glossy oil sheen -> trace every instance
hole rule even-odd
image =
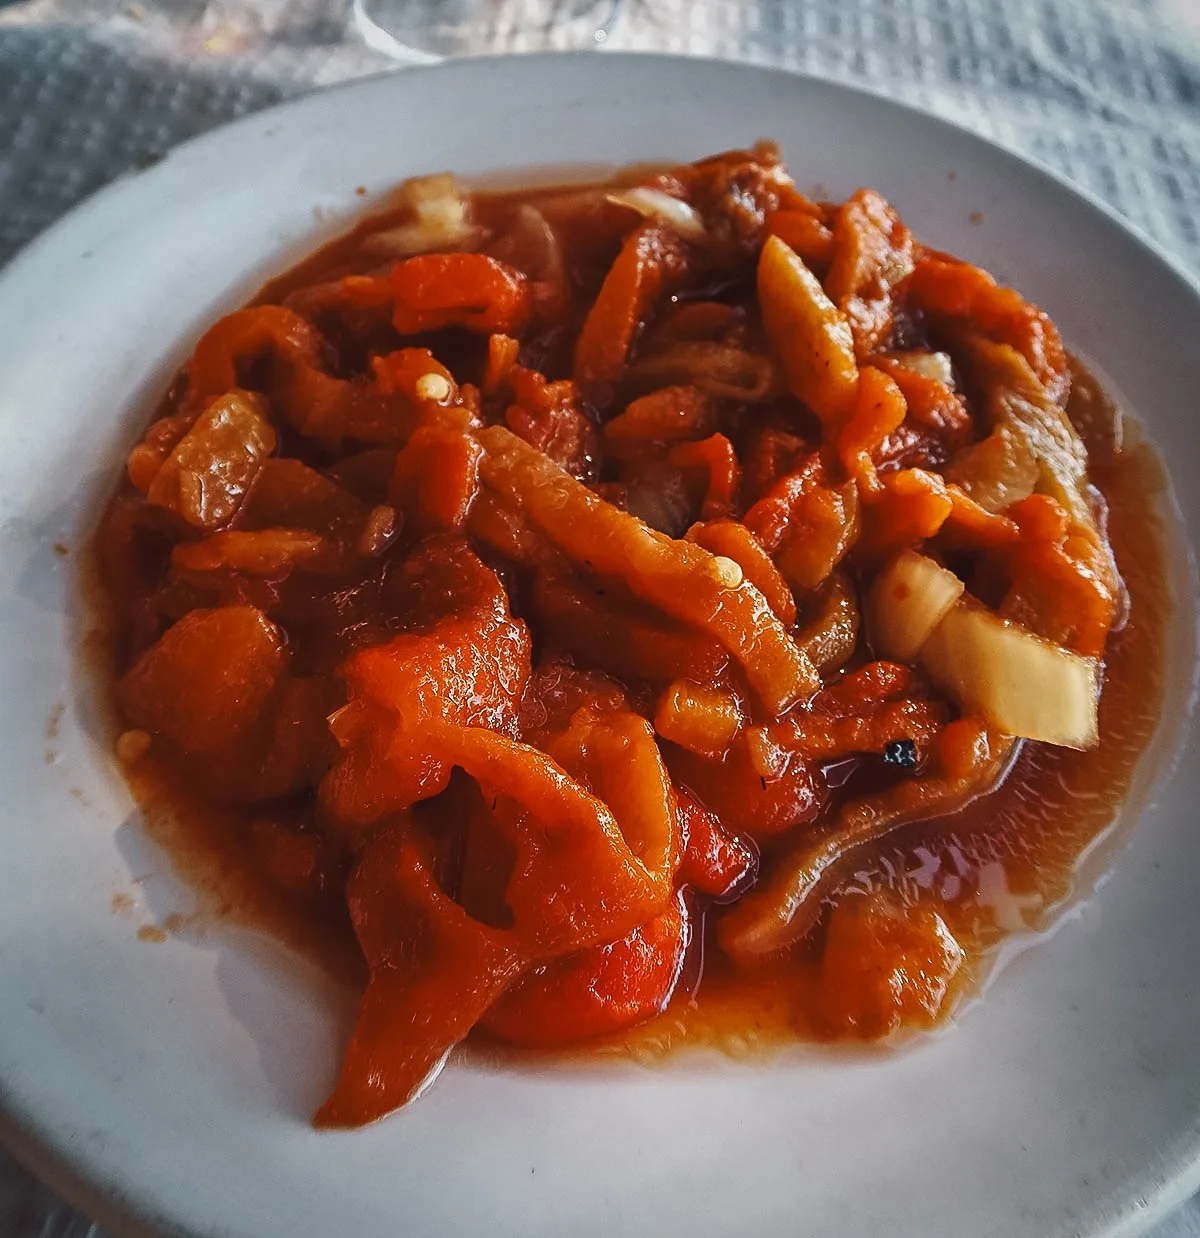
[[[1107,439],[1121,440],[1121,429],[1093,435],[1091,472],[1107,506],[1109,535],[1128,595],[1127,612],[1105,651],[1099,746],[1083,752],[1026,742],[999,786],[952,816],[905,828],[854,853],[851,869],[824,897],[828,909],[862,893],[882,892],[892,906],[934,912],[943,918],[968,957],[940,1014],[942,1022],[974,995],[999,947],[1010,937],[1045,931],[1070,902],[1081,858],[1109,831],[1130,788],[1137,762],[1158,726],[1163,690],[1165,637],[1175,606],[1158,511],[1166,483],[1157,456],[1131,423],[1125,446],[1109,451]],[[341,899],[307,900],[284,892],[265,872],[253,825],[271,807],[220,808],[205,799],[202,788],[186,786],[165,765],[146,759],[126,772],[153,837],[165,847],[180,874],[203,892],[211,916],[266,930],[351,986],[363,983],[364,970]],[[725,908],[709,907],[681,984],[663,1014],[641,1027],[574,1046],[575,1055],[630,1053],[645,1058],[685,1046],[712,1045],[738,1057],[795,1041],[845,1038],[820,1018],[821,928],[793,949],[750,968],[733,966],[717,946],[716,929]],[[292,290],[338,277],[348,271],[362,235],[390,225],[387,213],[374,216],[267,286],[256,300],[274,304]],[[1090,392],[1104,394],[1086,371],[1078,367],[1070,411],[1078,422]],[[424,805],[450,831],[460,809],[445,795]],[[303,804],[287,810],[315,826],[316,796],[309,792]],[[127,598],[97,597],[103,613],[123,613]],[[919,1024],[899,1027],[896,1040],[922,1030]],[[107,664],[99,669],[103,691],[113,679]],[[1102,420],[1120,428],[1122,415],[1112,410]],[[491,1057],[504,1058],[506,1050],[491,1044]],[[885,951],[878,963],[894,965]]]

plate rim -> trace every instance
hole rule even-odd
[[[220,123],[173,145],[148,167],[130,166],[116,173],[112,179],[85,195],[20,246],[0,267],[0,287],[12,270],[53,239],[59,229],[74,225],[80,216],[136,184],[144,185],[168,174],[168,164],[244,128],[248,129],[280,112],[296,110],[319,98],[379,86],[396,76],[478,70],[518,61],[531,64],[569,60],[656,61],[675,66],[682,64],[798,79],[851,96],[867,98],[917,119],[940,126],[980,143],[1027,171],[1031,169],[1058,188],[1079,199],[1135,239],[1200,301],[1200,267],[1195,273],[1176,254],[1091,189],[1076,182],[1035,155],[1028,154],[997,137],[979,132],[964,121],[891,95],[874,85],[855,83],[817,71],[709,55],[695,55],[639,49],[607,49],[599,48],[454,57],[428,62],[398,63],[354,78],[315,87]]]

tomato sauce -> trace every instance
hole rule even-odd
[[[464,1038],[480,1052],[660,1053],[691,1044],[741,1055],[795,1041],[888,1041],[946,1022],[976,990],[1004,940],[1044,930],[1081,887],[1079,863],[1110,830],[1158,724],[1173,592],[1160,514],[1166,483],[1157,459],[1065,352],[1048,318],[976,269],[919,246],[881,197],[865,189],[841,206],[803,199],[766,148],[671,171],[635,170],[606,187],[462,196],[437,177],[268,285],[248,309],[218,322],[163,400],[96,537],[109,680],[116,682],[124,769],[150,832],[200,894],[203,913],[265,931],[367,993],[342,1084],[317,1121],[353,1125],[401,1105],[444,1050]],[[972,600],[1104,677],[1094,747],[1007,740],[925,666],[881,659],[863,612],[882,564],[916,545],[967,584]],[[1069,387],[1062,474],[1086,445],[1088,490],[999,502],[987,487],[1021,485],[978,452],[1012,392],[1057,416]],[[789,915],[771,913],[800,846],[838,838],[864,802],[898,821],[838,850]],[[393,1030],[429,1013],[428,1043],[395,1048]],[[416,960],[410,985],[395,987],[394,959]]]
[[[942,914],[969,955],[948,1013],[974,998],[1002,946],[1013,937],[1046,931],[1077,896],[1086,897],[1117,852],[1123,837],[1110,834],[1129,794],[1140,761],[1158,729],[1164,690],[1163,650],[1172,620],[1175,593],[1162,524],[1167,483],[1161,462],[1150,444],[1135,437],[1117,457],[1092,472],[1110,507],[1110,537],[1130,596],[1127,626],[1109,639],[1100,709],[1100,744],[1087,752],[1026,743],[1001,786],[956,814],[907,827],[861,856],[827,900],[830,905],[883,889],[905,907],[930,907]],[[823,941],[818,932],[789,954],[777,955],[753,973],[731,966],[718,948],[704,951],[703,983],[660,1017],[597,1049],[609,1053],[627,1048],[645,1058],[687,1044],[709,1044],[741,1057],[752,1051],[771,1051],[796,1040],[827,1041],[839,1036],[813,1016]]]
[[[1172,616],[1172,573],[1166,557],[1160,504],[1166,492],[1165,474],[1153,446],[1137,441],[1093,474],[1110,507],[1110,536],[1130,596],[1127,626],[1111,638],[1107,653],[1099,747],[1085,752],[1027,744],[1001,787],[954,816],[910,827],[866,854],[829,898],[831,904],[864,890],[887,889],[908,906],[930,904],[946,914],[960,941],[968,942],[972,961],[959,1000],[970,1000],[1000,945],[1011,935],[1045,931],[1077,895],[1080,858],[1108,834],[1129,792],[1139,760],[1158,729],[1163,691],[1162,651]],[[201,917],[264,931],[339,978],[360,984],[366,971],[343,903],[291,894],[269,876],[249,825],[257,814],[242,808],[220,809],[199,799],[165,761],[151,757],[125,772],[149,833],[198,893]],[[711,1046],[740,1057],[797,1041],[829,1039],[810,1016],[821,945],[819,934],[750,973],[732,966],[712,939],[710,919],[682,990],[665,1013],[635,1028],[576,1046],[575,1054],[631,1053],[645,1059],[686,1046]],[[483,1034],[477,1040],[490,1056],[519,1053]]]

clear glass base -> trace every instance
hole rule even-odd
[[[625,0],[354,0],[354,19],[365,42],[374,49],[406,60],[429,61],[451,56],[466,56],[505,52],[579,49],[602,46],[608,39]]]

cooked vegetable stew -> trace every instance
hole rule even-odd
[[[207,857],[229,905],[323,949],[364,991],[339,1082],[315,1118],[323,1126],[361,1125],[407,1103],[462,1040],[540,1048],[793,1038],[881,1040],[937,1025],[959,1006],[1005,933],[1039,927],[1071,891],[1076,860],[1111,821],[1157,718],[1168,585],[1152,507],[1159,476],[1147,448],[1125,443],[1120,415],[1068,356],[1052,320],[982,270],[920,244],[880,193],[864,188],[839,205],[805,197],[768,144],[595,187],[468,195],[447,175],[406,183],[389,213],[367,221],[207,331],[136,447],[97,541],[111,611],[123,763],[152,820],[170,818],[176,853]]]

